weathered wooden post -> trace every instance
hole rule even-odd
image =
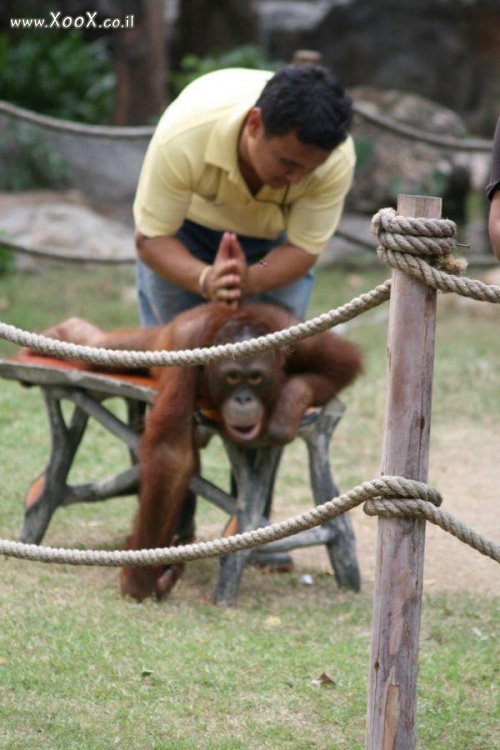
[[[416,735],[416,694],[420,619],[424,563],[425,521],[415,518],[379,518],[369,679],[366,750],[414,750]],[[388,341],[387,392],[382,460],[382,474],[403,476],[409,479],[427,482],[435,328],[436,291],[398,270],[393,268]],[[441,199],[402,195],[398,199],[397,211],[400,216],[433,219],[441,217]]]

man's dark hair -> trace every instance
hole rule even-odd
[[[330,152],[346,139],[352,119],[352,102],[330,71],[322,66],[310,64],[297,64],[287,66],[280,70],[268,81],[255,105],[261,109],[265,133],[267,137],[284,135],[293,131],[301,142],[308,145],[314,145]]]

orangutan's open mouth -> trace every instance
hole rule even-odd
[[[260,431],[261,425],[260,421],[255,424],[251,425],[240,426],[236,425],[227,425],[229,433],[230,431],[230,436],[237,441],[249,441],[254,439],[258,436]]]

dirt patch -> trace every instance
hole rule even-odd
[[[435,433],[431,453],[430,483],[442,492],[444,499],[443,507],[464,523],[493,541],[500,542],[500,501],[499,480],[500,436],[493,431],[497,429],[492,423],[490,431],[483,426],[475,430],[469,427]],[[424,580],[424,589],[430,593],[441,591],[454,592],[468,591],[482,595],[500,595],[500,565],[428,522],[426,532],[426,546]],[[369,592],[372,588],[375,574],[375,554],[377,535],[377,519],[366,516],[360,507],[351,512],[356,536],[358,558],[362,576],[363,591]],[[331,566],[322,548],[313,549],[293,553],[297,563],[328,571]]]

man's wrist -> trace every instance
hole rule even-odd
[[[199,290],[201,295],[204,299],[208,299],[208,287],[207,283],[208,279],[208,275],[211,269],[211,265],[206,265],[201,272],[198,281]]]
[[[242,291],[245,297],[254,296],[258,295],[264,290],[260,288],[259,279],[260,274],[259,272],[261,269],[258,263],[250,265],[247,272],[244,285]]]

